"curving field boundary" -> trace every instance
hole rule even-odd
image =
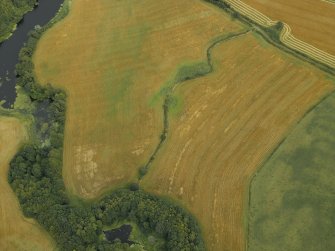
[[[290,48],[305,54],[311,58],[324,64],[332,68],[335,68],[335,56],[321,50],[307,43],[296,38],[292,33],[291,29],[289,25],[283,22],[284,26],[281,33],[280,38],[281,42]],[[239,0],[225,0],[225,2],[229,4],[231,8],[235,10],[253,21],[265,27],[269,27],[274,25],[278,23],[278,21],[273,21],[268,17],[257,10]]]

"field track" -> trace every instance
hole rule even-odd
[[[32,220],[25,218],[22,214],[19,203],[16,196],[10,187],[7,180],[9,162],[20,146],[27,138],[26,132],[20,121],[16,119],[7,117],[0,117],[0,189],[1,193],[0,200],[0,250],[11,251],[25,250],[28,251],[44,251],[53,250],[53,244],[50,238],[39,226],[37,223]]]
[[[182,100],[183,108],[177,116],[171,118],[168,138],[155,159],[149,172],[140,183],[143,188],[154,193],[173,197],[193,213],[201,223],[208,250],[233,250],[240,251],[245,249],[245,239],[243,223],[245,197],[248,190],[248,183],[254,172],[309,108],[335,87],[325,77],[323,73],[306,64],[301,65],[300,61],[282,54],[278,49],[271,47],[262,47],[253,35],[249,34],[242,37],[219,44],[213,50],[214,72],[206,76],[182,83],[175,88],[175,96]],[[243,53],[238,53],[243,48]]]
[[[307,43],[296,38],[292,33],[290,26],[286,23],[284,23],[284,28],[280,38],[283,43],[289,47],[296,50],[301,52],[316,60],[325,64],[335,69],[335,56],[330,54],[315,47]],[[257,10],[239,0],[226,0],[226,2],[230,4],[232,8],[256,22],[263,26],[267,27],[275,25],[278,22],[272,20]]]

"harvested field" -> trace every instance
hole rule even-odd
[[[175,89],[175,98],[184,105],[171,117],[168,138],[155,159],[149,172],[140,183],[145,190],[161,195],[170,196],[177,200],[195,215],[202,226],[205,241],[209,250],[245,250],[244,215],[246,197],[251,176],[302,117],[318,100],[335,88],[324,73],[272,47],[260,42],[260,38],[250,34],[216,45],[212,52],[212,60],[214,64],[214,72],[204,77],[184,82]]]
[[[294,50],[302,53],[306,55],[310,58],[326,65],[331,68],[335,68],[335,56],[316,47],[310,44],[295,37],[290,26],[285,22],[283,29],[280,35],[280,39],[285,45]],[[271,20],[270,18],[249,5],[239,0],[227,0],[233,9],[257,23],[265,27],[274,26],[278,21]]]
[[[273,20],[280,20],[286,23],[291,27],[293,35],[299,39],[335,56],[334,36],[335,38],[335,5],[325,1],[305,0],[294,0],[296,1],[279,0],[275,2],[268,0],[243,0],[243,2],[258,10]],[[233,2],[236,0],[228,0]]]
[[[159,135],[163,127],[162,104],[164,90],[180,65],[196,61],[205,60],[207,47],[212,38],[228,32],[240,30],[240,26],[234,23],[219,10],[201,1],[192,0],[188,1],[161,1],[147,0],[139,2],[129,1],[99,1],[73,0],[69,16],[49,30],[41,39],[34,57],[35,67],[38,80],[42,83],[51,83],[55,86],[65,89],[68,95],[66,128],[65,132],[63,177],[67,188],[73,193],[88,198],[93,198],[106,190],[136,179],[139,167],[144,165],[159,141]]]
[[[248,251],[280,251],[284,250],[309,251],[321,250],[326,251],[335,251],[335,241],[333,233],[335,232],[335,220],[334,216],[335,206],[335,151],[335,94],[333,94],[323,101],[305,117],[265,164],[257,173],[251,183],[250,193]]]
[[[24,128],[17,119],[6,117],[0,117],[0,189],[1,193],[0,200],[0,250],[12,251],[23,250],[39,251],[53,250],[53,243],[47,233],[44,232],[35,221],[25,218],[22,213],[16,196],[10,187],[7,181],[8,169],[10,160],[15,154],[19,147],[27,137],[26,132]]]

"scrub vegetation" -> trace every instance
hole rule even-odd
[[[249,251],[262,251],[301,250],[308,251],[321,250],[328,251],[335,250],[335,243],[333,234],[335,230],[335,185],[334,181],[335,177],[335,117],[334,113],[335,107],[335,94],[332,94],[308,114],[299,124],[255,176],[251,184],[249,208]]]
[[[35,0],[1,0],[0,3],[0,43],[4,40],[8,38],[11,34],[16,25],[22,18],[25,13],[33,9],[33,8],[37,1]]]

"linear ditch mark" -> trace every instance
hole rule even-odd
[[[212,51],[216,45],[238,38],[247,34],[252,31],[250,29],[237,33],[232,33],[215,38],[213,43],[208,47],[206,52],[207,58],[208,71],[204,72],[196,73],[192,76],[186,76],[184,79],[175,81],[172,86],[168,90],[165,96],[163,106],[163,129],[160,135],[160,140],[154,151],[145,165],[140,168],[139,173],[139,182],[147,173],[151,165],[155,159],[159,151],[166,140],[168,135],[169,127],[169,110],[172,98],[173,93],[176,87],[180,84],[187,81],[192,80],[206,76],[214,71],[214,66],[212,60]]]

